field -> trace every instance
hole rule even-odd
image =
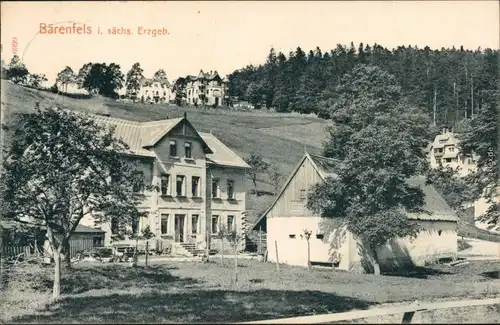
[[[272,113],[264,111],[256,111],[248,112],[223,109],[208,109],[167,105],[134,104],[120,103],[110,99],[98,96],[92,98],[82,99],[72,98],[8,83],[2,79],[2,105],[6,106],[7,116],[14,112],[27,112],[34,108],[37,101],[43,107],[55,105],[77,111],[96,112],[103,112],[108,113],[115,117],[141,121],[157,120],[161,119],[179,117],[186,112],[189,119],[196,129],[202,132],[211,132],[243,158],[253,153],[260,154],[267,162],[278,165],[285,181],[306,150],[311,153],[321,154],[322,143],[326,138],[326,121],[312,116],[293,114]],[[249,195],[247,204],[248,210],[247,220],[253,222],[261,212],[265,210],[271,202],[273,198],[271,194],[272,187],[263,174],[259,183],[259,190],[268,193],[258,197]],[[253,188],[249,181],[248,188]]]
[[[234,260],[226,260],[223,266],[217,258],[210,263],[154,261],[148,268],[114,264],[77,264],[72,272],[63,272],[62,287],[63,298],[56,302],[50,302],[52,268],[35,265],[17,265],[6,269],[0,304],[0,318],[2,322],[29,323],[121,323],[234,322],[331,313],[417,300],[424,302],[439,301],[446,297],[465,298],[494,297],[500,295],[500,262],[478,261],[459,267],[437,265],[432,268],[418,268],[411,274],[378,276],[337,271],[327,268],[314,268],[310,271],[304,268],[281,265],[281,270],[277,272],[274,264],[259,262],[255,260],[240,260],[238,283],[233,282]],[[493,306],[486,310],[476,321],[487,321],[486,312],[493,320],[498,318],[500,308]]]

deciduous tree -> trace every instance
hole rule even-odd
[[[430,120],[421,110],[406,104],[399,86],[393,76],[377,67],[360,65],[343,77],[337,90],[337,100],[332,110],[333,127],[329,129],[330,136],[324,147],[324,155],[338,160],[338,170],[335,177],[330,177],[323,183],[316,184],[309,195],[307,206],[314,211],[326,217],[337,217],[344,218],[348,228],[352,233],[365,243],[374,260],[374,272],[380,273],[377,248],[397,237],[416,236],[419,228],[408,220],[406,211],[419,211],[423,205],[423,194],[422,190],[409,184],[408,179],[421,173],[426,165],[424,150],[428,142]]]
[[[138,62],[133,64],[132,68],[127,72],[126,81],[126,86],[127,94],[132,93],[137,93],[140,89],[141,83],[144,78],[143,74],[143,70],[140,66],[140,62],[139,64]]]
[[[160,69],[154,73],[153,78],[154,81],[158,81],[167,80],[167,76],[165,71],[162,69]]]
[[[70,84],[75,83],[76,79],[76,77],[71,67],[67,66],[62,70],[62,71],[58,73],[56,80],[56,82],[60,83],[63,87],[65,92],[67,92],[67,86]]]
[[[247,172],[248,177],[249,177],[254,185],[255,195],[258,196],[257,182],[259,174],[266,172],[269,166],[269,164],[263,160],[262,156],[255,154],[251,154],[250,156],[244,159],[247,164],[251,167]]]
[[[81,220],[89,215],[99,222],[106,222],[112,217],[120,220],[124,225],[142,214],[137,207],[140,198],[134,195],[133,186],[144,180],[135,171],[135,164],[124,158],[128,151],[127,145],[114,137],[113,130],[97,124],[94,120],[84,115],[55,108],[42,109],[37,107],[34,114],[21,114],[15,119],[17,123],[10,126],[12,141],[3,164],[1,189],[0,187],[2,215],[6,218],[27,225],[44,227],[47,231],[47,239],[50,245],[55,263],[53,297],[57,298],[60,294],[61,254]]]
[[[498,111],[498,103],[500,103],[500,93],[496,92],[491,98],[496,98],[491,105],[485,105],[470,122],[470,127],[463,133],[459,136],[460,142],[460,149],[463,154],[472,155],[476,155],[476,164],[477,170],[465,179],[474,188],[474,199],[484,197],[490,205],[487,211],[481,218],[482,221],[492,226],[496,226],[500,225],[500,199],[499,154],[497,138],[495,135],[499,134]]]

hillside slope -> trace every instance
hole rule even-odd
[[[129,104],[118,102],[98,96],[88,99],[75,99],[8,83],[2,80],[1,87],[2,106],[6,109],[6,119],[14,112],[28,112],[34,108],[37,101],[43,107],[54,105],[77,111],[108,113],[115,117],[141,121],[156,120],[181,116],[186,112],[191,123],[201,132],[211,132],[243,158],[253,153],[259,154],[269,163],[278,165],[285,181],[305,151],[315,154],[321,154],[322,143],[326,138],[326,121],[315,117],[295,114],[270,113],[262,111],[250,112],[233,111],[222,109],[217,110],[188,107],[178,107],[169,105]],[[270,194],[257,197],[249,194],[247,203],[248,207],[248,221],[253,222],[257,217],[271,202],[273,198]],[[271,192],[273,188],[262,174],[258,189]],[[252,184],[248,180],[248,188],[252,189]]]

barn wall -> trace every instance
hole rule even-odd
[[[275,217],[308,217],[314,214],[306,208],[306,200],[310,187],[323,180],[313,166],[309,159],[305,159],[288,185],[274,206],[267,215],[268,220]]]
[[[349,259],[348,234],[337,220],[311,216],[307,217],[278,217],[267,219],[267,231],[268,261],[276,262],[276,255],[275,242],[277,243],[278,249],[278,256],[280,263],[303,266],[307,266],[307,241],[300,236],[305,229],[312,231],[310,242],[310,256],[311,262],[328,263],[339,262],[339,269],[348,269],[349,265]],[[317,235],[323,235],[322,239],[317,237]],[[290,235],[295,235],[295,238],[291,238]]]
[[[418,223],[423,229],[415,239],[405,238],[399,238],[394,240],[390,243],[378,248],[377,253],[379,257],[381,270],[388,270],[409,265],[424,266],[427,262],[432,262],[441,257],[456,257],[457,253],[457,235],[455,222],[435,221],[418,221]],[[360,240],[353,237],[351,245],[351,268],[359,268],[366,261],[371,261],[367,248]]]

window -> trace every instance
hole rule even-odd
[[[195,197],[199,197],[199,185],[200,177],[194,176],[192,178],[192,196]]]
[[[93,238],[93,247],[102,247],[103,245],[103,237],[100,236],[96,237],[98,236],[94,237]]]
[[[441,164],[441,159],[440,158],[436,158],[436,162],[437,164]]]
[[[212,218],[212,225],[211,230],[212,234],[217,234],[219,231],[219,216],[217,215],[213,215]]]
[[[161,214],[161,234],[167,234],[168,232],[168,223],[169,215],[167,214]]]
[[[186,176],[178,175],[176,179],[176,195],[179,196],[185,196],[184,189],[184,181],[185,177]]]
[[[200,231],[198,229],[199,223],[199,216],[197,215],[192,215],[192,220],[191,218],[192,224],[192,234],[196,234]]]
[[[168,174],[162,174],[161,177],[161,194],[164,195],[170,195],[169,185],[170,181],[170,175]]]
[[[324,237],[324,235],[322,234],[316,234],[316,238],[319,239],[323,239]]]
[[[135,235],[137,234],[138,230],[139,223],[139,219],[134,219],[133,218],[131,227],[132,229],[132,234]]]
[[[113,234],[117,234],[119,230],[119,228],[118,219],[116,217],[112,217],[114,218],[111,218],[111,233]]]
[[[177,145],[175,140],[171,140],[170,143],[170,156],[173,157],[177,157]]]
[[[455,147],[454,149],[454,147],[449,147],[449,151],[452,152],[454,152]]]
[[[306,198],[306,191],[305,189],[301,189],[300,191],[299,198],[300,201],[304,201]]]
[[[228,215],[227,218],[227,229],[228,231],[232,231],[235,230],[234,227],[234,216]]]
[[[191,143],[192,142],[185,142],[185,157],[188,158],[192,158]]]
[[[234,181],[232,180],[228,180],[227,183],[227,187],[228,199],[230,199],[230,200],[235,198],[234,195]]]
[[[219,180],[213,180],[212,183],[212,198],[218,198],[220,197],[219,188]]]
[[[296,235],[294,234],[289,234],[289,238],[294,239],[296,238]]]
[[[144,173],[141,171],[136,171],[134,174],[134,181],[133,188],[133,192],[138,193],[142,193],[144,190]]]
[[[469,164],[470,166],[471,162],[471,158],[468,158],[467,160],[467,164]]]
[[[450,162],[453,160],[450,158],[446,158],[445,160],[446,162]]]

